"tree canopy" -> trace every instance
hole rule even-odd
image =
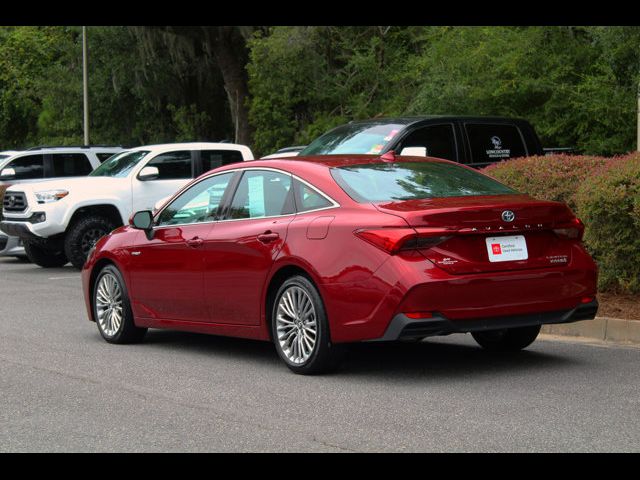
[[[640,80],[640,27],[397,27],[393,26],[177,27],[88,27],[91,143],[139,144],[191,140],[237,140],[248,144],[260,155],[284,146],[307,143],[331,127],[353,120],[378,116],[436,114],[505,115],[527,118],[535,126],[545,146],[572,146],[588,154],[614,155],[635,149],[638,84]],[[80,27],[0,27],[0,150],[43,144],[78,144],[82,142],[82,60]]]

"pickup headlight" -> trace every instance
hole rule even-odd
[[[55,202],[67,196],[69,192],[65,190],[49,190],[45,191],[34,192],[38,203],[42,204]]]

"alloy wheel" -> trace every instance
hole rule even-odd
[[[313,353],[316,344],[318,327],[315,308],[309,295],[305,290],[297,286],[291,286],[282,293],[279,300],[276,315],[276,324],[277,340],[282,351],[286,357],[291,363],[299,365],[305,363]]]
[[[123,318],[123,305],[122,290],[116,277],[112,273],[107,273],[101,277],[96,289],[96,306],[97,320],[103,333],[110,337],[114,336],[120,328]]]

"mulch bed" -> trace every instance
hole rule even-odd
[[[607,293],[598,293],[597,298],[599,303],[599,307],[597,315],[601,317],[606,317],[631,320],[640,320],[640,295],[618,295]]]

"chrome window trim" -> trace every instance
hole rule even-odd
[[[237,219],[230,219],[214,220],[206,222],[196,222],[167,225],[153,225],[152,230],[156,230],[183,226],[198,225],[204,225],[214,223],[232,222],[252,220],[257,220],[275,218],[280,218],[305,214],[336,208],[341,206],[338,202],[305,180],[292,173],[282,170],[270,167],[240,167],[213,174],[203,178],[199,181],[189,186],[189,190],[204,181],[216,176],[241,171],[259,170],[266,171],[271,171],[288,175],[306,185],[331,203],[330,206],[289,214]],[[174,202],[170,201],[162,209],[157,212],[154,218],[158,218],[165,209]],[[186,192],[186,190],[175,193],[177,194],[171,200],[177,199],[181,194]],[[292,182],[291,188],[294,187]]]

